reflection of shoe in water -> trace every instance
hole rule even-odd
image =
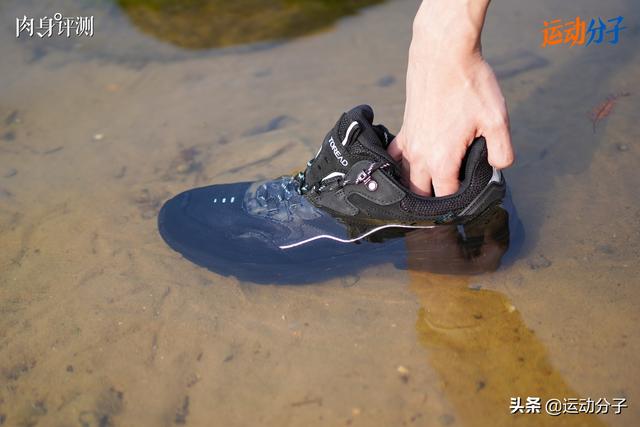
[[[462,165],[460,190],[453,195],[445,197],[419,197],[400,184],[398,167],[385,151],[393,137],[384,126],[372,124],[373,113],[369,106],[360,106],[344,114],[326,137],[315,158],[308,162],[306,170],[293,177],[283,177],[271,181],[217,185],[189,190],[168,201],[159,214],[159,227],[161,235],[170,246],[194,262],[222,274],[259,282],[318,281],[321,277],[311,277],[310,272],[315,269],[326,277],[351,273],[364,266],[387,261],[403,264],[401,258],[407,255],[403,239],[396,239],[420,231],[426,237],[421,245],[431,246],[443,229],[456,230],[456,242],[460,230],[493,205],[498,204],[504,196],[506,186],[501,174],[488,164],[486,145],[481,137],[471,145]]]

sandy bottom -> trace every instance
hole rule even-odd
[[[378,119],[397,131],[402,121],[405,61],[416,0],[395,0],[343,20],[328,32],[273,46],[209,52],[184,52],[138,33],[115,8],[94,9],[74,1],[68,10],[91,11],[102,24],[93,40],[16,39],[8,25],[0,32],[0,336],[0,426],[168,426],[178,424],[209,426],[359,425],[364,426],[639,425],[640,416],[639,320],[640,278],[640,126],[640,61],[637,24],[640,8],[622,0],[580,2],[583,18],[625,16],[629,21],[618,46],[539,48],[542,20],[575,16],[577,10],[555,1],[511,1],[493,5],[484,36],[485,53],[496,69],[509,104],[518,163],[506,173],[525,233],[522,250],[508,253],[503,267],[494,273],[470,277],[399,271],[390,265],[375,266],[358,275],[305,286],[256,285],[218,276],[193,265],[169,249],[157,234],[155,217],[162,202],[175,193],[197,185],[263,178],[299,170],[343,110],[364,102],[374,105]],[[629,406],[621,415],[509,415],[510,396],[553,398],[626,398]],[[0,17],[51,14],[57,3],[13,0],[0,5]],[[594,130],[586,114],[611,94],[631,91]]]

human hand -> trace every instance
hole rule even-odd
[[[424,196],[432,195],[432,184],[436,197],[454,194],[459,188],[459,169],[468,147],[477,136],[484,136],[487,142],[489,164],[499,169],[505,168],[513,164],[514,156],[510,136],[507,108],[495,75],[491,68],[481,55],[480,36],[486,8],[469,11],[468,6],[460,2],[460,8],[452,7],[453,2],[445,3],[435,0],[429,2],[425,0],[416,17],[407,73],[406,102],[402,128],[388,150],[395,160],[401,162],[403,176],[411,191]],[[430,25],[424,26],[426,20]]]

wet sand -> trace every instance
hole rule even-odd
[[[581,3],[581,17],[623,15],[629,22],[618,46],[540,49],[542,20],[575,16],[576,9],[550,1],[493,4],[483,40],[485,54],[495,66],[509,104],[518,164],[505,173],[524,229],[519,250],[511,249],[499,271],[471,277],[397,271],[392,265],[375,266],[358,275],[305,286],[260,286],[213,274],[182,259],[161,241],[154,220],[161,203],[172,195],[196,185],[258,179],[296,171],[315,153],[319,141],[343,110],[361,103],[372,103],[378,119],[396,131],[401,124],[406,53],[416,0],[395,0],[342,20],[332,30],[288,42],[219,51],[186,52],[154,40],[133,28],[118,9],[66,1],[70,12],[90,10],[105,22],[92,41],[69,44],[60,39],[15,40],[12,25],[0,31],[0,349],[0,424],[13,426],[246,425],[476,426],[511,425],[637,425],[640,419],[637,355],[639,351],[640,256],[639,145],[640,80],[638,6],[622,1]],[[509,415],[509,397],[628,398],[623,415],[583,416]],[[3,22],[25,14],[38,16],[56,9],[56,2],[5,2],[0,7]],[[612,93],[631,92],[594,131],[587,114]]]

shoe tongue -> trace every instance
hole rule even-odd
[[[386,148],[394,138],[383,125],[373,125],[374,113],[371,107],[367,105],[361,105],[350,110],[342,115],[332,130],[327,134],[319,151],[314,159],[309,162],[305,174],[305,183],[309,188],[319,183],[323,178],[339,176],[348,172],[353,164],[361,160],[368,160],[375,161],[384,160],[394,163],[387,153]]]

